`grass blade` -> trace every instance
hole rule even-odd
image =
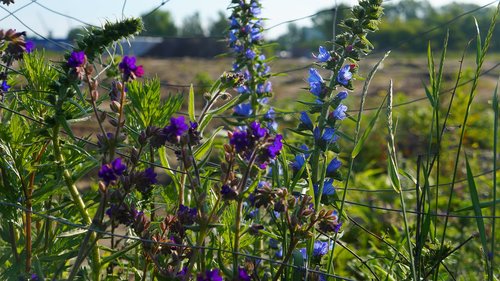
[[[476,217],[476,221],[478,228],[480,238],[483,250],[488,264],[487,252],[488,253],[487,247],[486,232],[482,215],[481,207],[473,174],[468,159],[467,154],[465,154],[466,166],[467,174],[467,178],[471,200],[473,205],[474,213]]]
[[[190,121],[194,122],[196,121],[195,116],[195,104],[194,89],[193,84],[190,85],[189,96],[188,112],[190,120]]]

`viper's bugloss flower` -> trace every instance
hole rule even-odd
[[[333,179],[326,179],[324,182],[323,187],[322,196],[330,196],[334,194],[335,192],[335,188],[333,185]],[[315,195],[318,196],[319,188],[320,187],[316,184],[313,185]]]
[[[283,249],[281,248],[276,252],[275,257],[279,259],[283,258]]]
[[[263,39],[263,34],[262,36],[261,29],[259,27],[255,27],[251,29],[250,33],[250,37],[252,41],[258,41],[262,39]]]
[[[276,113],[274,107],[270,107],[268,111],[264,114],[264,118],[268,120],[274,120],[276,116]]]
[[[121,158],[115,158],[111,163],[102,165],[101,168],[98,173],[98,176],[104,181],[106,185],[108,185],[112,182],[117,180],[119,175],[120,176],[124,173],[127,168],[125,164],[123,163]]]
[[[306,128],[310,130],[313,130],[313,125],[311,120],[307,113],[304,111],[302,111],[300,117],[301,124]]]
[[[259,5],[256,1],[253,1],[250,6],[250,12],[253,16],[257,16],[260,15],[261,11],[261,9]]]
[[[32,53],[35,47],[35,43],[34,45],[33,41],[26,41],[25,46],[26,53],[30,54],[31,53]]]
[[[123,56],[122,60],[118,66],[120,70],[124,75],[124,80],[127,81],[130,79],[134,79],[138,77],[142,77],[144,74],[143,66],[142,65],[136,66],[136,58],[132,56],[131,57],[127,56]]]
[[[335,133],[335,129],[331,128],[325,128],[322,136],[320,135],[320,131],[318,127],[316,127],[313,132],[314,137],[316,141],[322,140],[328,144],[335,142],[338,140],[338,136]]]
[[[342,163],[341,161],[340,161],[336,158],[335,158],[331,160],[327,167],[326,174],[328,176],[333,176],[337,170],[341,167]]]
[[[192,225],[195,221],[197,214],[197,208],[191,208],[186,206],[182,204],[180,204],[177,212],[177,216],[181,224],[186,225]]]
[[[252,106],[250,103],[241,103],[243,104],[239,104],[233,108],[234,112],[236,115],[243,116],[247,117],[252,115],[253,111]]]
[[[329,52],[325,47],[321,46],[319,46],[319,51],[318,55],[314,55],[313,53],[314,58],[315,58],[320,62],[326,62],[330,60],[331,58],[331,56]]]
[[[304,154],[299,154],[295,156],[295,160],[293,161],[291,167],[292,165],[292,170],[296,173],[300,171],[304,165],[306,161],[306,158]]]
[[[230,30],[229,35],[229,42],[232,43],[236,42],[238,40],[237,35],[236,37],[237,31],[235,30]]]
[[[245,150],[250,146],[250,142],[248,138],[248,135],[246,131],[237,131],[233,132],[231,137],[230,140],[230,144],[234,146],[237,152],[241,152]]]
[[[333,118],[337,120],[344,120],[346,117],[347,106],[342,104],[339,104],[337,108],[331,113]]]
[[[68,59],[67,64],[68,66],[72,68],[76,68],[82,66],[85,62],[85,55],[84,51],[72,51]]]
[[[246,58],[249,59],[253,59],[256,55],[256,53],[251,49],[247,49],[245,53]]]
[[[315,241],[314,243],[313,250],[313,257],[320,258],[328,253],[330,247],[328,242],[319,241]]]
[[[264,84],[261,84],[263,83],[257,85],[257,93],[260,94],[268,93],[272,92],[272,85],[269,81]]]
[[[238,29],[240,25],[239,24],[238,20],[233,16],[231,16],[230,19],[230,29]]]
[[[189,128],[189,126],[185,123],[185,119],[184,116],[180,116],[176,118],[175,117],[171,117],[170,122],[170,124],[163,129],[163,133],[167,136],[167,140],[174,143],[177,142],[181,135],[182,136]]]
[[[253,121],[250,125],[249,127],[252,134],[254,138],[258,140],[259,139],[263,138],[269,132],[263,127],[260,126],[262,125],[255,121]]]
[[[309,71],[309,76],[308,80],[310,88],[310,92],[315,95],[319,97],[320,97],[323,92],[324,88],[324,81],[316,69],[312,68]]]
[[[348,94],[346,91],[343,91],[339,92],[336,96],[338,99],[343,100],[347,98]]]
[[[219,269],[216,268],[212,270],[208,270],[203,274],[199,274],[197,277],[197,281],[223,281],[223,279]]]
[[[6,80],[4,80],[1,85],[0,88],[1,92],[3,93],[8,92],[11,87],[10,84],[9,86]]]
[[[244,268],[240,267],[239,266],[238,273],[238,279],[236,280],[241,281],[250,281],[251,279],[250,277]]]
[[[351,66],[349,65],[345,65],[340,69],[337,77],[337,81],[344,86],[347,86],[349,81],[352,77],[352,73],[349,71],[351,70]]]

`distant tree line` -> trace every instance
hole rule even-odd
[[[447,29],[450,35],[448,44],[449,50],[463,50],[469,40],[474,39],[476,34],[476,27],[473,19],[476,18],[484,40],[496,5],[478,10],[476,12],[461,16],[468,11],[475,10],[481,6],[473,4],[452,3],[436,8],[431,6],[428,1],[410,0],[402,0],[396,3],[390,2],[384,6],[384,16],[378,32],[369,35],[370,40],[378,50],[388,50],[396,48],[401,51],[418,52],[426,52],[429,40],[434,48],[442,45]],[[333,22],[335,9],[333,9],[318,12],[312,19],[312,26],[308,27],[302,26],[292,23],[288,25],[288,32],[279,37],[276,41],[282,49],[298,53],[308,50],[314,50],[318,44],[333,38]],[[349,7],[342,4],[336,7],[336,14],[337,24],[350,13]],[[500,38],[500,29],[497,27],[491,43],[492,50],[500,51],[500,41],[494,38]],[[431,33],[421,34],[435,27],[439,27]],[[342,28],[336,28],[336,32],[342,32]]]

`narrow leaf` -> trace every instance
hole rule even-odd
[[[189,94],[189,98],[188,111],[189,117],[192,122],[195,122],[195,105],[194,88],[192,83],[190,86]]]

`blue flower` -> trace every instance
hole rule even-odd
[[[237,31],[235,30],[230,30],[229,35],[229,42],[232,43],[236,42],[238,40],[237,35],[236,37]]]
[[[268,111],[264,114],[264,118],[268,120],[274,120],[276,116],[276,113],[274,108],[272,107],[270,107]]]
[[[298,172],[301,170],[306,161],[306,158],[304,154],[299,154],[295,156],[295,160],[296,161],[292,162],[292,170],[297,173]]]
[[[258,3],[256,2],[252,2],[250,6],[250,12],[253,16],[257,16],[261,13],[261,9]]]
[[[1,85],[0,88],[1,92],[3,93],[8,91],[11,88],[10,84],[9,86],[6,80],[4,80]]]
[[[239,53],[243,52],[244,49],[242,45],[236,44],[235,44],[233,48],[236,53]]]
[[[230,29],[235,29],[239,28],[240,25],[239,24],[237,20],[234,16],[231,16],[230,21]]]
[[[281,247],[276,253],[276,255],[275,253],[276,258],[280,259],[283,258],[283,250]]]
[[[328,242],[316,241],[314,242],[313,255],[313,256],[317,258],[320,258],[328,253],[329,249],[329,244]]]
[[[339,92],[336,96],[338,99],[343,100],[347,98],[348,94],[346,91],[343,91]]]
[[[345,86],[349,85],[348,84],[348,81],[352,78],[352,74],[350,71],[350,65],[346,65],[340,69],[337,77],[337,81],[341,84]]]
[[[324,87],[324,81],[316,69],[312,68],[309,71],[309,76],[308,80],[310,88],[310,92],[315,95],[319,97],[323,93]]]
[[[313,129],[313,125],[311,120],[307,113],[304,111],[302,111],[300,117],[301,124],[303,124],[307,129],[311,130]]]
[[[335,158],[331,160],[327,167],[326,174],[327,176],[331,176],[334,175],[337,170],[341,167],[342,163],[341,161],[340,161],[336,158]]]
[[[325,128],[325,130],[323,134],[322,139],[323,140],[328,143],[332,143],[338,140],[338,136],[335,133],[335,129],[331,128]]]
[[[236,115],[248,117],[249,116],[253,113],[252,105],[249,103],[241,103],[234,107],[234,112]]]
[[[251,29],[250,33],[250,37],[252,41],[258,41],[262,39],[263,37],[262,32],[261,34],[261,29],[257,27],[257,28],[255,27]]]
[[[323,186],[322,197],[325,196],[330,196],[334,194],[335,192],[335,188],[333,185],[333,179],[327,179],[326,181],[325,179]],[[319,188],[320,187],[316,184],[314,184],[313,187],[315,196],[318,196]]]
[[[238,93],[243,94],[249,93],[250,91],[248,87],[249,86],[244,85],[237,87],[237,89]]]
[[[342,120],[346,118],[346,114],[347,106],[342,104],[339,104],[338,106],[332,113],[333,118],[337,120]]]
[[[329,52],[325,47],[321,46],[319,46],[319,52],[317,56],[313,56],[320,62],[326,62],[330,60],[331,58],[331,56]]]
[[[68,59],[67,64],[69,67],[74,68],[82,66],[85,62],[85,55],[84,51],[73,51],[70,55]]]
[[[266,84],[258,84],[257,87],[257,93],[260,94],[268,93],[272,92],[272,86],[271,82],[266,82]]]
[[[248,135],[246,131],[234,131],[230,139],[230,144],[234,146],[237,152],[241,152],[248,148],[250,145],[250,143],[248,139]]]
[[[256,55],[256,53],[251,49],[247,49],[245,53],[246,58],[251,59],[253,59]]]
[[[270,237],[269,244],[270,248],[274,249],[278,249],[279,245],[279,241],[275,239],[271,238]]]

